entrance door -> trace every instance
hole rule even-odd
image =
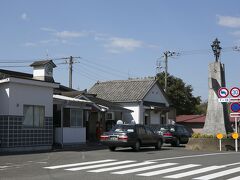
[[[90,116],[88,120],[88,136],[90,141],[95,141],[97,140],[96,133],[96,127],[97,129],[96,125],[98,120],[98,112],[91,112]]]

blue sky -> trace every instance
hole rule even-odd
[[[193,86],[195,96],[201,96],[204,101],[208,97],[208,64],[214,60],[210,45],[214,39],[218,37],[224,50],[221,56],[221,61],[225,64],[227,87],[239,86],[239,78],[240,52],[234,51],[230,48],[240,45],[240,1],[206,0],[197,1],[185,0],[180,1],[174,0],[121,0],[117,1],[109,0],[43,0],[39,1],[21,0],[1,0],[0,5],[0,62],[9,61],[26,61],[38,59],[69,57],[70,55],[82,58],[74,60],[79,63],[74,64],[73,88],[88,89],[97,81],[101,81],[139,77],[154,76],[156,72],[156,60],[162,56],[165,50],[180,52],[180,56],[169,59],[169,73],[184,80],[188,84]],[[68,65],[62,64],[64,60],[54,62],[60,65],[54,70],[54,80],[68,86]],[[27,65],[31,63],[14,64],[0,63],[1,68],[31,73],[32,69],[28,67],[2,67],[9,65]]]

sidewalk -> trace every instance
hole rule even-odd
[[[83,144],[72,144],[64,145],[62,149],[61,145],[53,146],[52,152],[53,151],[72,151],[70,150],[79,151],[89,151],[98,150],[107,149],[107,146],[102,145],[100,142],[87,142]]]

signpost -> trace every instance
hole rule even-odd
[[[221,139],[223,138],[223,134],[219,133],[218,132],[217,137],[219,140],[219,150],[221,151],[222,150]]]
[[[218,91],[218,101],[221,103],[227,103],[231,102],[230,107],[230,108],[232,112],[230,113],[230,117],[234,117],[235,119],[235,131],[236,132],[232,133],[232,138],[235,139],[235,147],[236,153],[238,150],[238,136],[239,138],[238,131],[237,118],[239,118],[240,116],[240,98],[238,98],[240,95],[240,89],[236,87],[231,88],[230,93],[230,95],[233,97],[231,98],[228,97],[229,93],[229,91],[227,88],[223,87],[221,87]],[[221,150],[221,140],[222,136],[219,132],[219,134],[217,134],[217,138],[219,139],[220,147],[220,152]]]
[[[235,139],[235,150],[237,153],[238,149],[238,141],[237,141],[239,136],[237,132],[233,132],[235,133],[232,133],[232,138]]]

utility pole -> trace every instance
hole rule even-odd
[[[168,58],[173,56],[177,56],[181,54],[174,52],[166,51],[162,54],[164,54],[163,57],[164,57],[165,67],[165,88],[164,89],[166,93],[167,91],[167,83],[168,69]]]
[[[69,88],[72,88],[72,73],[73,69],[72,66],[73,62],[73,58],[74,57],[70,56],[69,63]]]

